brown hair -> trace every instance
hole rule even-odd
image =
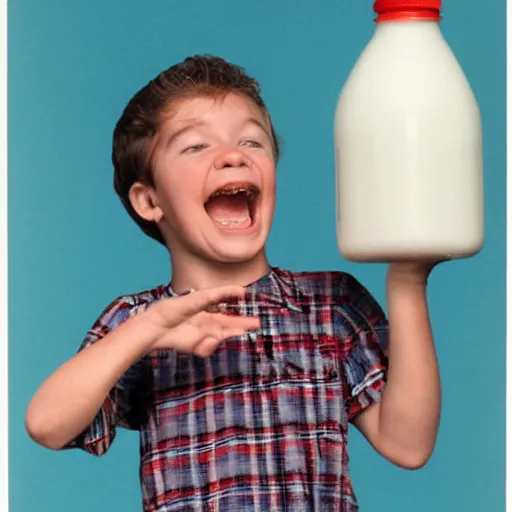
[[[255,103],[268,118],[270,123],[276,161],[279,157],[279,149],[278,140],[267,109],[261,97],[259,83],[245,73],[245,69],[214,56],[202,55],[190,57],[162,72],[134,95],[125,108],[114,130],[113,139],[112,160],[114,168],[114,188],[126,210],[142,230],[146,234],[165,246],[165,241],[156,224],[142,219],[133,208],[129,199],[129,191],[133,184],[137,182],[153,185],[151,165],[151,149],[164,115],[174,100],[192,96],[217,96],[232,92],[243,95]]]

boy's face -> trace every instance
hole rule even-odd
[[[275,207],[275,163],[269,121],[250,100],[236,94],[231,93],[222,98],[196,97],[173,104],[172,113],[159,130],[152,161],[152,166],[155,186],[151,188],[140,184],[133,185],[130,197],[138,213],[145,218],[157,222],[167,241],[173,258],[199,257],[209,262],[230,263],[249,261],[262,253],[270,229]]]

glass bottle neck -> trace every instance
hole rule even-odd
[[[405,22],[424,21],[438,22],[442,19],[439,11],[435,9],[411,9],[409,10],[399,10],[380,13],[375,20],[376,23],[394,22],[401,21]]]

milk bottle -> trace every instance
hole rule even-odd
[[[334,135],[336,170],[337,236],[339,250],[345,258],[355,261],[380,261],[466,258],[475,255],[482,247],[484,236],[481,118],[477,102],[462,69],[444,38],[440,26],[441,0],[377,0],[373,7],[377,14],[375,32],[350,74],[342,90],[335,112]]]

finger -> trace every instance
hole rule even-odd
[[[261,323],[258,317],[229,317],[225,318],[221,325],[225,329],[242,329],[246,331],[253,331],[257,330],[261,327]]]
[[[214,353],[222,342],[230,338],[242,336],[246,334],[248,330],[238,327],[236,328],[230,328],[224,329],[219,333],[215,336],[211,335],[204,338],[198,343],[194,346],[194,353],[201,357],[206,357]]]
[[[196,347],[202,343],[204,339],[209,338],[214,338],[220,340],[224,340],[229,337],[236,336],[241,336],[247,334],[248,332],[256,330],[250,325],[232,325],[222,326],[222,327],[217,324],[210,324],[203,326],[199,327],[202,334],[202,337],[198,339],[194,345]]]
[[[227,328],[222,331],[222,340],[224,341],[230,338],[238,337],[246,335],[248,330],[239,327],[233,328],[235,327],[231,328]]]
[[[254,316],[238,315],[219,313],[208,313],[210,312],[201,314],[200,323],[203,325],[217,325],[223,328],[242,328],[248,330],[255,330],[260,328],[261,323],[259,318]]]
[[[256,317],[235,317],[230,315],[214,314],[210,314],[202,313],[203,319],[195,325],[203,334],[203,340],[207,337],[212,337],[218,339],[225,339],[229,337],[246,335],[249,331],[256,331],[260,326],[260,320]],[[203,341],[201,339],[196,342],[196,347]]]
[[[243,298],[245,295],[245,288],[240,286],[223,286],[198,290],[193,293],[173,299],[180,302],[183,308],[182,314],[189,317],[201,311],[204,311],[213,306],[217,305],[221,302],[230,299]]]
[[[222,340],[218,338],[212,336],[208,336],[202,340],[195,346],[194,350],[194,354],[201,357],[206,357],[214,353],[218,347]]]
[[[229,338],[243,336],[248,334],[248,332],[256,330],[250,325],[230,325],[222,327],[215,326],[210,330],[206,331],[207,333],[205,337],[213,337],[220,340],[225,340]]]

